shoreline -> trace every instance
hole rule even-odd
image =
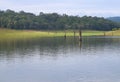
[[[64,38],[65,32],[66,31],[41,31],[27,30],[18,30],[4,29],[0,29],[0,41],[13,40],[18,40],[31,39],[35,38],[48,37],[62,37],[63,36]],[[116,36],[116,32],[114,31],[101,31],[87,30],[89,31],[85,30],[87,31],[84,30],[82,33],[82,36]],[[66,37],[74,37],[74,32],[72,31],[67,30],[66,33]],[[79,34],[76,30],[75,36],[79,36]],[[120,36],[120,30],[118,30],[117,34],[119,34]]]

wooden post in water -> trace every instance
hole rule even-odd
[[[79,41],[79,46],[81,51],[82,45],[82,41]]]
[[[75,37],[75,30],[73,31],[74,33],[74,39]]]
[[[66,39],[66,29],[65,32],[64,38]]]
[[[82,32],[80,28],[79,31],[79,40],[82,41]]]

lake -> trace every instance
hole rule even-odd
[[[81,43],[77,38],[71,37],[67,37],[65,40],[63,37],[45,38],[36,39],[19,41],[10,41],[0,42],[0,82],[120,82],[120,37],[114,37],[116,36],[111,37],[103,36],[97,37],[99,36],[96,36],[92,37],[83,37],[83,39]]]

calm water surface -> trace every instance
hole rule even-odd
[[[29,40],[19,41],[4,42],[0,42],[0,82],[120,82],[120,37],[84,37],[82,42],[80,42],[72,37],[67,38],[66,41],[63,37],[61,37],[56,38],[45,38]]]

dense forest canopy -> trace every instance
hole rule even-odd
[[[32,13],[28,13],[23,11],[17,12],[13,11],[8,9],[9,10],[4,11],[0,10],[0,28],[4,28],[19,29],[24,29],[41,30],[55,30],[72,29],[79,29],[79,28],[87,30],[112,30],[114,28],[119,28],[119,25],[116,23],[106,19],[98,17],[85,16],[81,17],[77,16],[69,16],[65,14],[61,15],[56,13],[46,13],[40,12],[39,16]]]

